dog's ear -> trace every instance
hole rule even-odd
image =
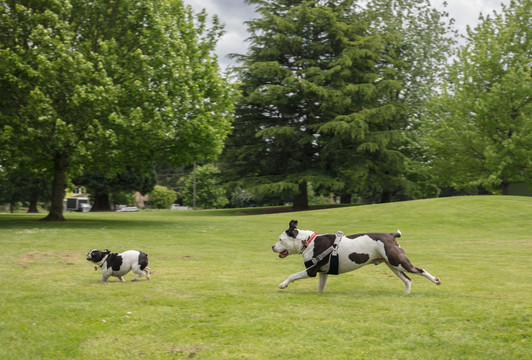
[[[291,220],[289,224],[289,229],[291,230],[297,228],[298,224],[298,221],[296,220]]]
[[[285,231],[287,235],[293,238],[296,238],[298,234],[297,225],[298,225],[298,221],[296,220],[291,220],[289,224],[289,229]]]
[[[107,249],[106,249],[102,251],[104,254],[110,254],[110,251]]]

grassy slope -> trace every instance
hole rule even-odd
[[[102,214],[69,214],[66,224],[49,224],[36,221],[44,215],[0,215],[0,267],[1,273],[0,358],[5,359],[124,359],[132,357],[150,359],[297,359],[320,358],[347,359],[501,359],[528,358],[530,353],[532,276],[530,261],[532,254],[532,197],[460,197],[293,213],[237,216],[229,210],[188,212],[166,211]],[[330,277],[325,293],[316,293],[317,279],[300,280],[282,291],[276,288],[289,274],[302,269],[302,258],[292,257],[282,260],[271,253],[271,247],[291,219],[298,219],[300,228],[324,232],[403,231],[400,243],[413,263],[440,277],[443,284],[439,288],[422,277],[414,276],[411,295],[404,295],[402,283],[384,265],[367,267],[338,277]],[[149,252],[153,281],[98,283],[100,276],[83,257],[92,248],[108,248],[114,251],[137,249]]]

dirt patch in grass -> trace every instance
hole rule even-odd
[[[27,264],[32,263],[38,262],[44,259],[49,259],[52,261],[57,262],[64,265],[74,265],[79,263],[79,254],[75,253],[66,253],[56,254],[48,253],[31,252],[22,254],[17,257],[17,263],[21,266],[25,268],[27,267]]]
[[[184,348],[180,348],[174,347],[170,350],[166,352],[169,353],[178,353],[184,355],[188,358],[190,359],[196,357],[197,353],[201,351],[211,349],[208,347],[202,346],[198,346],[196,347]]]

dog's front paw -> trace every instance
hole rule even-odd
[[[284,289],[287,288],[289,283],[285,281],[286,282],[281,283],[279,286],[280,289]]]

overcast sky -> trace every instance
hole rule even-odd
[[[224,68],[231,63],[231,59],[227,58],[228,54],[232,53],[245,54],[247,50],[247,44],[245,40],[248,36],[247,29],[244,22],[256,17],[253,7],[245,4],[243,0],[183,0],[186,4],[191,5],[194,10],[198,11],[205,8],[209,16],[216,14],[225,25],[225,34],[219,41],[216,51],[218,55],[220,65]],[[501,8],[501,3],[509,4],[510,0],[447,0],[448,5],[447,10],[452,18],[456,20],[455,24],[460,32],[465,33],[465,29],[467,25],[473,26],[477,24],[480,12],[484,15],[491,14],[493,10],[500,12]],[[433,6],[443,10],[443,0],[430,0]]]

